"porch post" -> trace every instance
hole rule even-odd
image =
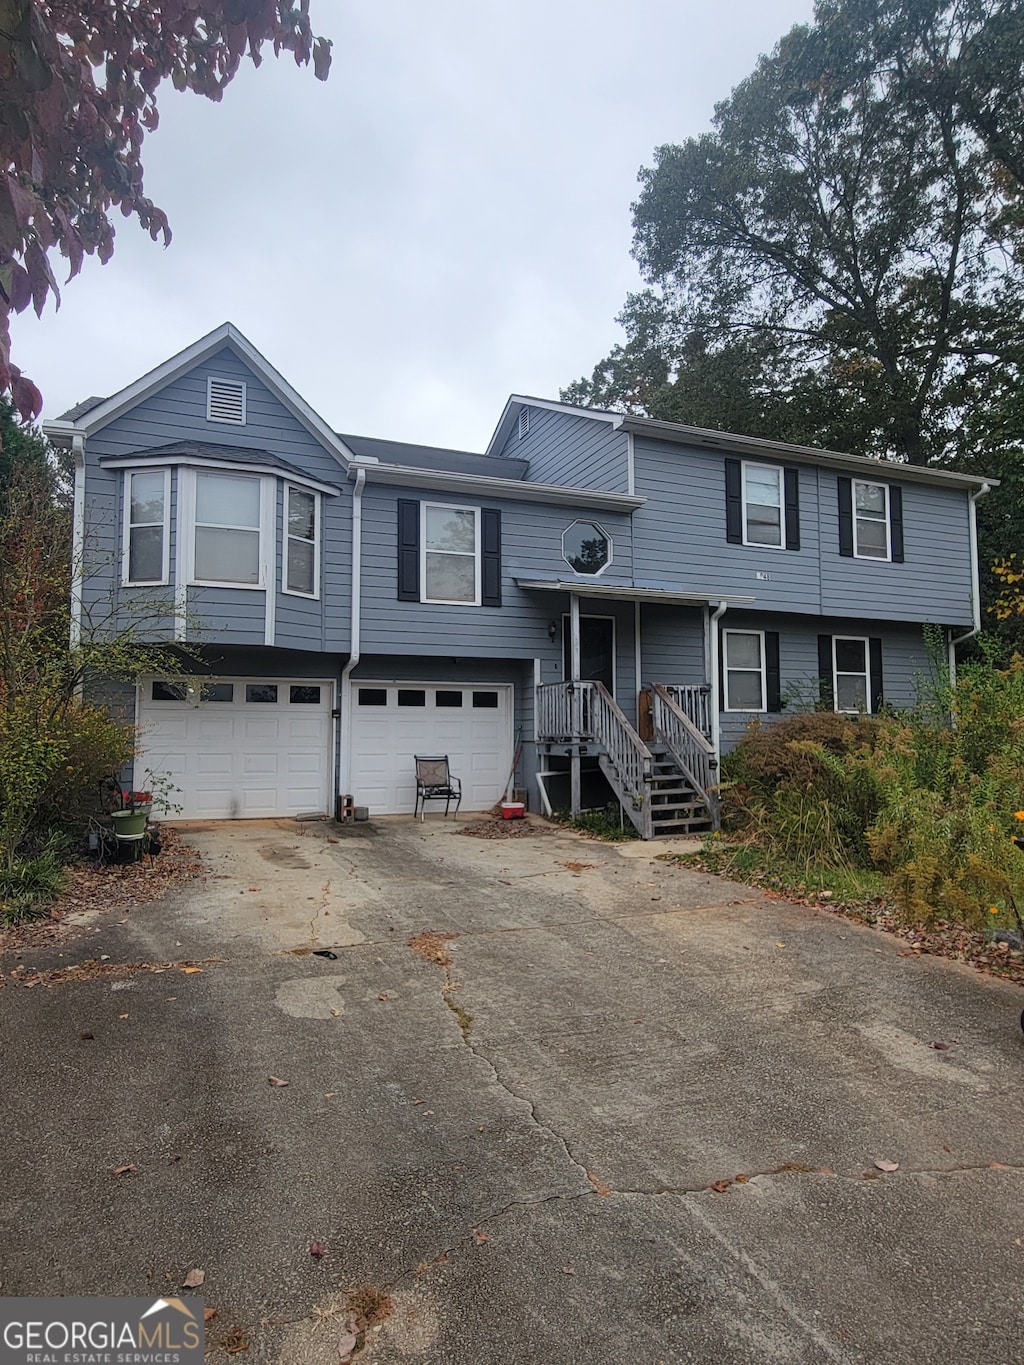
[[[721,762],[720,720],[721,692],[722,688],[720,673],[720,630],[719,623],[729,604],[721,601],[708,619],[709,675],[711,690],[709,705],[713,745],[716,759]]]
[[[577,685],[574,689],[571,711],[574,731],[572,750],[570,757],[570,795],[572,816],[577,817],[581,811],[581,762],[579,748],[582,725],[582,695]],[[570,596],[570,672],[572,684],[577,684],[580,679],[580,616],[578,595],[573,592]]]

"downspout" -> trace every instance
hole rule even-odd
[[[984,483],[979,488],[969,494],[969,535],[972,575],[972,629],[957,638],[950,637],[948,648],[948,666],[950,686],[955,686],[956,678],[956,646],[961,644],[977,636],[981,629],[980,576],[978,557],[977,519],[976,504],[977,500],[991,491],[991,485]]]
[[[720,723],[720,697],[721,693],[720,676],[719,621],[726,611],[728,604],[722,600],[709,618],[710,676],[711,693],[709,709],[714,750],[716,759],[721,762]]]
[[[70,643],[72,650],[77,649],[81,641],[82,596],[84,567],[85,515],[85,436],[76,432],[72,436],[71,446],[74,464],[72,547],[72,561],[70,595]]]
[[[356,468],[352,508],[352,544],[350,630],[350,655],[341,673],[339,703],[340,709],[340,745],[339,795],[350,795],[352,773],[351,750],[352,731],[351,674],[360,661],[361,635],[361,530],[362,494],[366,476],[365,468]]]

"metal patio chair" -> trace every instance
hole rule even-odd
[[[448,755],[415,755],[416,787],[416,798],[414,817],[418,814],[422,822],[425,818],[425,802],[432,799],[446,801],[445,819],[448,815],[451,802],[455,801],[455,818],[457,818],[462,799],[461,780],[450,773]]]

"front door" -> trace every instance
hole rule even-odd
[[[615,696],[615,656],[614,623],[613,618],[580,615],[580,679],[586,681],[600,681],[611,695]],[[563,677],[567,680],[571,679],[570,643],[571,618],[567,614],[563,618]]]

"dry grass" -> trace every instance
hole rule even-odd
[[[456,932],[424,931],[408,940],[408,946],[426,960],[446,968],[451,965],[452,959],[445,944],[459,937]]]

